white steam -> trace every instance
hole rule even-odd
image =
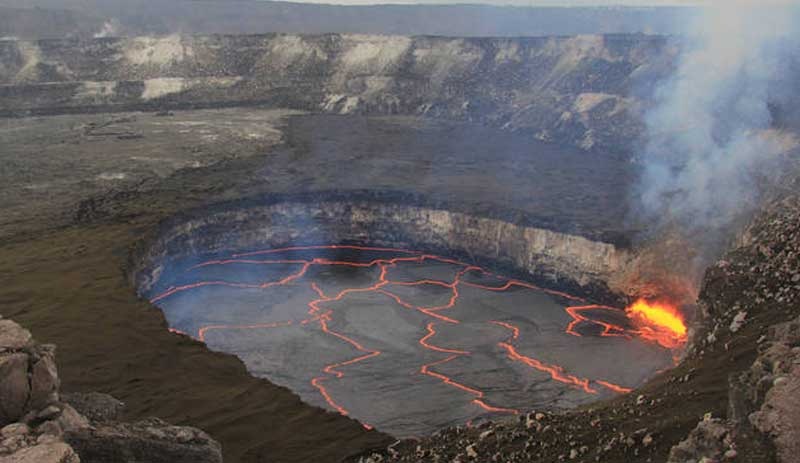
[[[683,53],[672,76],[655,91],[655,106],[646,114],[647,142],[640,158],[644,168],[638,190],[642,218],[658,225],[677,225],[689,235],[698,235],[724,227],[756,206],[758,194],[757,179],[770,169],[782,148],[767,135],[772,122],[768,101],[770,84],[778,70],[792,32],[792,10],[786,6],[756,2],[713,2],[692,27]]]
[[[98,32],[94,34],[94,38],[115,37],[118,33],[119,24],[117,20],[112,19],[105,22],[102,27]]]

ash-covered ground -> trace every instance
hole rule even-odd
[[[293,111],[273,110],[229,109],[225,110],[188,111],[158,115],[154,113],[131,113],[46,117],[23,119],[5,119],[0,122],[0,166],[0,207],[4,213],[0,216],[0,237],[68,224],[76,218],[80,203],[94,197],[112,196],[117,193],[136,194],[154,187],[158,182],[183,169],[195,169],[237,158],[246,158],[260,153],[281,141],[283,119]]]
[[[620,154],[584,152],[576,148],[534,141],[525,133],[512,133],[486,126],[400,116],[380,117],[317,115],[277,109],[236,108],[212,110],[175,111],[167,115],[143,112],[8,119],[0,120],[0,166],[0,226],[0,236],[9,236],[121,213],[148,213],[146,196],[161,204],[185,201],[178,209],[263,193],[287,193],[357,189],[402,192],[427,196],[435,200],[467,204],[471,212],[489,214],[497,210],[519,210],[519,217],[532,218],[555,229],[612,241],[625,237],[626,187],[632,177],[632,167]],[[121,195],[134,200],[124,206],[139,210],[119,211]]]

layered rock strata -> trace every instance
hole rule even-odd
[[[296,201],[263,202],[261,206],[221,208],[218,212],[176,218],[163,226],[161,232],[140,255],[135,280],[140,292],[146,294],[157,280],[167,259],[206,253],[315,244],[353,243],[429,251],[453,257],[459,257],[562,287],[568,287],[583,294],[605,299],[610,293],[604,282],[623,267],[629,259],[628,252],[610,244],[532,226],[520,225],[500,219],[481,217],[434,207],[409,205],[401,203],[367,201],[355,196],[346,200]]]

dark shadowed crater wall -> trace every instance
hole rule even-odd
[[[562,289],[567,288],[581,295],[609,302],[618,300],[604,283],[622,269],[630,259],[629,252],[612,244],[540,228],[533,224],[515,223],[502,219],[449,210],[446,204],[433,204],[420,200],[362,192],[338,193],[329,192],[325,194],[265,197],[220,205],[210,210],[192,211],[163,223],[160,230],[153,232],[152,239],[143,241],[133,257],[134,281],[140,292],[147,293],[159,277],[166,260],[194,255],[248,249],[321,244],[364,244],[429,251],[508,271]]]

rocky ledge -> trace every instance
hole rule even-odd
[[[60,385],[55,358],[55,346],[37,344],[29,332],[13,321],[0,319],[0,428],[0,463],[107,463],[135,461],[153,463],[213,463],[222,462],[221,446],[202,431],[194,428],[174,426],[155,418],[127,424],[119,421],[124,408],[123,403],[106,394],[60,393]]]

